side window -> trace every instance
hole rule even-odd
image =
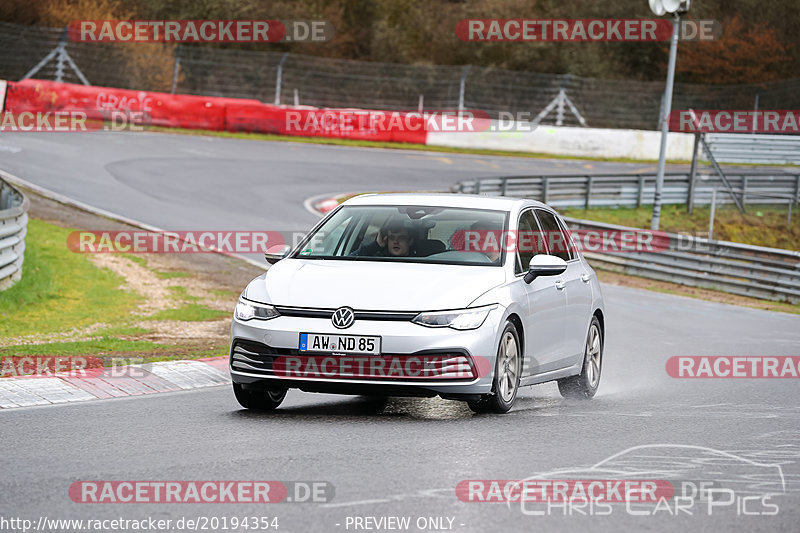
[[[548,248],[550,254],[558,257],[566,261],[570,260],[569,241],[556,220],[555,216],[548,211],[537,209],[536,214],[541,224],[545,241],[546,241]]]
[[[576,244],[570,231],[564,220],[560,218],[557,218],[560,227],[562,231],[565,235],[567,239],[568,243],[568,248],[570,255],[570,259],[575,259],[579,257],[578,250]]]
[[[517,237],[517,256],[516,273],[526,272],[532,258],[536,255],[542,253],[547,253],[540,229],[532,210],[527,210],[521,216],[519,222],[519,231]]]

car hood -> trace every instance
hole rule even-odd
[[[275,264],[263,275],[253,280],[246,289],[245,297],[254,301],[284,306],[319,308],[335,308],[346,306],[361,310],[414,311],[455,309],[465,307],[485,292],[505,282],[504,269],[500,267],[356,261],[285,259]]]

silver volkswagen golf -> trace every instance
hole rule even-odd
[[[520,387],[556,380],[563,397],[592,398],[597,391],[602,369],[605,328],[603,301],[596,274],[573,244],[563,219],[547,205],[531,200],[444,194],[382,194],[358,196],[345,202],[319,222],[297,246],[284,254],[267,254],[270,270],[249,283],[236,305],[231,330],[230,369],[236,398],[244,408],[267,410],[278,407],[290,387],[310,392],[389,396],[433,396],[466,401],[473,411],[503,413],[511,410]]]

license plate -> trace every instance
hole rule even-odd
[[[381,351],[381,337],[375,336],[361,336],[329,334],[300,333],[299,352],[337,353],[354,354],[361,354],[380,355]]]

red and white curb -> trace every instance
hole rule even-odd
[[[88,369],[84,371],[43,376],[30,376],[0,379],[0,409],[65,403],[133,396],[193,389],[230,384],[227,356],[194,360],[187,360],[149,363],[109,369]]]
[[[306,199],[303,204],[305,209],[312,214],[319,217],[323,217],[329,212],[337,207],[343,197],[350,196],[346,193],[332,194],[326,194],[314,196]]]

